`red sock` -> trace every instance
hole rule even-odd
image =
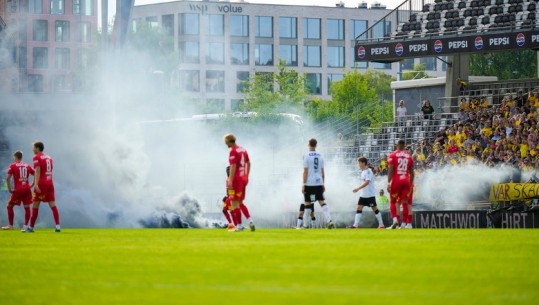
[[[394,203],[390,203],[390,209],[391,217],[393,218],[398,217],[396,204]]]
[[[233,218],[235,219],[236,225],[241,225],[242,223],[241,210],[238,208],[233,210]]]
[[[222,211],[229,224],[233,222],[232,221],[229,211],[227,209],[223,209],[223,211]]]
[[[13,226],[14,216],[14,211],[12,206],[8,206],[7,209],[8,218],[8,222],[10,226]]]
[[[412,224],[413,220],[413,216],[411,213],[408,215],[408,219],[407,223]]]
[[[53,214],[54,220],[56,225],[60,225],[59,214],[57,207],[58,206],[55,206],[51,208],[51,210]]]
[[[402,217],[402,221],[403,223],[407,223],[408,217],[408,204],[403,204]]]
[[[28,225],[31,215],[31,212],[30,207],[26,207],[24,208],[25,212],[24,221],[24,225]]]
[[[240,206],[241,211],[247,220],[248,219],[250,218],[250,214],[248,209],[244,203],[241,203]]]
[[[32,210],[30,222],[30,227],[32,227],[33,228],[36,222],[38,216],[39,210],[39,208],[32,208]]]

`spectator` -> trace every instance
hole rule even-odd
[[[382,211],[386,211],[388,210],[388,206],[389,200],[387,196],[385,194],[383,189],[380,189],[379,194],[380,195],[376,196],[376,202],[379,210]]]
[[[399,106],[396,111],[398,120],[400,122],[404,122],[407,114],[407,110],[404,104],[404,101],[400,99]]]
[[[467,112],[469,111],[469,105],[466,99],[467,98],[461,98],[459,105],[459,110]]]
[[[430,101],[429,100],[425,100],[421,109],[422,112],[424,116],[424,119],[430,120],[432,117],[434,113],[434,109],[431,105]]]
[[[387,175],[388,171],[387,164],[388,166],[387,159],[387,155],[382,155],[379,168],[380,168],[380,175],[384,176]]]

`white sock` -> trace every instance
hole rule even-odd
[[[379,225],[380,226],[384,226],[383,220],[382,219],[380,211],[379,213],[375,214],[376,217],[378,221]]]
[[[326,221],[327,222],[331,221],[330,210],[329,211],[329,207],[326,203],[326,205],[322,206],[322,210],[323,210]]]
[[[56,229],[60,229],[60,225],[56,225]]]
[[[397,217],[393,217],[393,221],[394,223],[398,223],[398,218]]]
[[[356,213],[355,216],[355,220],[353,225],[354,227],[358,227],[362,216],[362,213]]]
[[[251,218],[247,218],[246,221],[247,223],[251,223],[252,222]]]
[[[297,220],[297,227],[301,227],[303,223],[303,219],[299,218]]]
[[[306,219],[305,223],[309,222],[307,220],[307,219],[310,220],[311,209],[307,208],[306,208],[304,212],[304,216],[305,214],[306,216],[305,215]]]

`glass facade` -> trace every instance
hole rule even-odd
[[[36,41],[48,41],[48,21],[46,20],[33,20],[33,40]]]
[[[43,76],[38,74],[29,74],[28,77],[28,91],[33,92],[43,92]]]
[[[82,15],[89,16],[93,15],[93,0],[73,0],[73,14],[76,15]]]
[[[219,42],[211,42],[207,44],[206,53],[206,63],[209,64],[224,64],[224,44]]]
[[[328,67],[336,68],[337,67],[344,67],[345,63],[345,56],[344,47],[328,47],[327,50],[327,63]]]
[[[56,20],[55,25],[55,40],[58,42],[68,42],[70,38],[69,35],[70,32],[69,27],[69,21]]]
[[[29,0],[29,12],[35,14],[41,14],[43,13],[43,9],[42,0]]]
[[[304,38],[307,39],[321,39],[321,19],[313,18],[305,18],[304,21]]]
[[[436,71],[436,58],[434,57],[427,57],[425,58],[420,58],[420,63],[424,65],[426,70],[429,71]]]
[[[210,70],[206,71],[206,92],[213,93],[211,92],[220,93],[224,92],[225,77],[225,72],[223,71],[217,71]]]
[[[43,69],[48,68],[48,48],[44,47],[34,47],[33,50],[32,54],[33,60],[33,65],[32,65],[34,69],[38,69],[42,68]]]
[[[354,40],[357,38],[360,40],[364,40],[368,39],[368,33],[364,33],[368,28],[368,21],[366,20],[352,20],[352,27],[350,32],[351,34],[350,40]],[[357,36],[362,35],[361,38]]]
[[[321,65],[321,47],[319,46],[304,46],[304,66],[309,67],[320,67]]]
[[[231,102],[231,111],[241,111],[242,109],[242,107],[245,102],[243,99],[232,99]]]
[[[230,16],[230,35],[233,36],[248,37],[249,35],[249,16],[241,15],[234,15]]]
[[[297,45],[280,45],[279,48],[279,58],[280,60],[284,60],[286,66],[298,66],[297,53]]]
[[[166,35],[173,36],[174,34],[174,15],[170,14],[166,15],[164,15],[161,17],[162,23],[162,27],[163,31]]]
[[[412,58],[407,58],[402,61],[401,66],[402,70],[413,70],[414,63],[414,59]]]
[[[207,17],[206,21],[206,27],[207,33],[208,35],[217,36],[223,36],[224,34],[224,15],[218,14],[210,14],[205,16]]]
[[[273,45],[271,44],[256,44],[255,49],[255,63],[256,65],[265,66],[272,66],[273,64]]]
[[[179,34],[182,35],[199,35],[199,14],[189,13],[185,13],[183,14],[179,14],[178,17]]]
[[[265,37],[269,38],[273,37],[273,17],[265,16],[255,16],[255,36],[258,37]]]
[[[179,87],[181,91],[188,92],[199,92],[200,90],[200,71],[196,70],[181,70],[179,73]]]
[[[248,86],[247,83],[249,80],[250,75],[248,71],[239,71],[237,72],[236,73],[236,92],[239,93],[244,93]]]
[[[186,41],[184,42],[180,42],[179,45],[179,49],[180,63],[192,63],[196,64],[200,62],[200,57],[199,42]]]
[[[334,40],[344,40],[344,20],[342,19],[327,19],[327,39]]]
[[[249,44],[245,43],[232,43],[231,46],[231,63],[235,65],[248,65],[249,63]]]
[[[56,48],[55,53],[55,65],[56,69],[69,69],[70,67],[70,49],[68,48]]]
[[[279,20],[279,34],[280,38],[297,38],[297,18],[293,17],[280,17]]]
[[[65,6],[64,0],[50,0],[50,10],[51,14],[64,14],[64,4]]]
[[[344,75],[342,74],[328,74],[328,94],[331,94],[331,87],[332,83],[342,80],[344,77]]]
[[[308,93],[314,95],[320,95],[321,93],[321,74],[317,73],[308,73],[306,74],[305,75],[305,86]]]
[[[90,23],[86,22],[83,22],[78,24],[78,41],[84,43],[90,43],[92,39],[91,31],[91,27]]]

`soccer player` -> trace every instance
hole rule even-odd
[[[309,140],[309,152],[303,157],[303,165],[304,169],[303,174],[303,181],[302,192],[304,195],[305,213],[309,215],[312,208],[312,202],[318,201],[321,206],[324,213],[328,229],[333,229],[334,225],[331,219],[329,207],[325,202],[324,194],[325,190],[324,181],[325,183],[324,162],[322,156],[316,151],[317,141],[315,138]]]
[[[8,174],[6,179],[8,190],[11,195],[7,203],[8,225],[3,227],[2,230],[12,230],[14,222],[14,206],[18,206],[22,203],[24,206],[25,216],[22,231],[26,230],[31,215],[30,206],[32,202],[32,195],[31,188],[32,186],[29,182],[29,175],[34,175],[34,169],[26,163],[22,161],[23,154],[20,150],[13,153],[13,162],[9,167],[7,172]],[[10,182],[13,176],[14,188],[13,190]]]
[[[43,153],[44,149],[44,144],[38,141],[33,143],[33,151],[35,155],[33,161],[35,173],[34,184],[33,205],[31,217],[29,226],[26,228],[25,232],[30,233],[34,232],[34,226],[38,217],[40,202],[48,202],[52,212],[55,223],[55,232],[61,232],[58,208],[55,203],[55,196],[53,178],[53,161],[51,157]]]
[[[305,213],[305,204],[302,202],[300,205],[299,214],[298,216],[296,229],[313,228],[315,227],[315,223],[316,219],[315,214],[315,206],[311,204],[311,211],[310,213],[311,221],[310,225],[304,226],[303,224],[303,220]],[[309,217],[309,215],[306,216]]]
[[[408,201],[406,205],[403,204],[402,216],[402,220],[401,229],[412,229],[413,227],[412,225],[413,221],[413,210],[412,212],[413,200],[414,186],[415,185],[411,184],[410,193],[409,191],[408,197]]]
[[[225,196],[223,199],[223,213],[228,222],[228,226],[227,229],[231,229],[235,228],[235,225],[238,225],[232,218],[230,213],[231,209],[231,201],[229,197]],[[251,231],[255,231],[255,226],[253,222],[250,217],[250,213],[247,207],[244,203],[243,200],[240,204],[240,210],[243,215],[246,219],[246,220],[249,224]],[[230,171],[230,167],[226,167],[227,178],[229,175]]]
[[[354,193],[360,192],[360,197],[357,206],[355,218],[354,223],[350,228],[358,228],[361,220],[362,215],[362,211],[365,206],[369,206],[374,212],[379,224],[378,228],[384,228],[384,226],[380,211],[378,210],[375,195],[374,176],[372,170],[368,166],[368,160],[364,157],[360,157],[357,159],[358,165],[361,171],[360,177],[361,185],[353,190],[353,194]]]
[[[229,157],[230,171],[227,182],[228,195],[231,202],[231,210],[232,218],[237,225],[236,228],[229,229],[229,231],[243,231],[244,228],[242,224],[240,206],[243,200],[245,199],[246,187],[249,181],[249,177],[251,165],[248,153],[244,148],[236,144],[236,137],[232,134],[226,134],[224,137],[224,142],[230,149]],[[251,231],[255,230],[254,224],[251,221],[250,225]]]
[[[390,228],[395,229],[398,225],[398,212],[400,209],[400,204],[403,204],[403,222],[408,212],[408,204],[411,188],[413,184],[414,178],[413,160],[411,155],[405,150],[405,144],[404,140],[399,140],[397,143],[397,150],[391,154],[388,160],[388,191],[390,194],[390,211],[393,219],[393,223]]]

